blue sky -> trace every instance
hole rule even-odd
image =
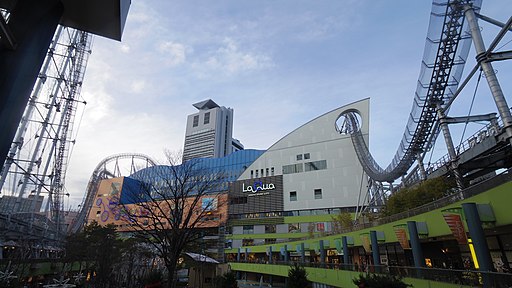
[[[371,98],[370,135],[370,149],[381,166],[387,166],[394,155],[404,130],[411,107],[420,67],[432,2],[403,0],[387,1],[353,0],[283,1],[179,1],[149,0],[132,2],[121,42],[95,37],[82,91],[83,97],[88,101],[70,163],[66,183],[72,205],[77,205],[82,198],[89,178],[95,166],[108,155],[126,152],[144,153],[158,160],[163,159],[164,148],[175,152],[182,149],[187,114],[195,113],[193,103],[210,98],[220,104],[235,110],[234,134],[247,148],[265,149],[295,128],[320,115],[338,107],[365,98]],[[512,14],[512,5],[506,0],[483,1],[482,13],[505,23]],[[481,82],[476,98],[474,113],[487,113],[497,111],[485,82]],[[451,110],[453,116],[467,115],[475,85],[473,81]],[[494,65],[510,104],[512,69],[505,62]],[[486,24],[481,24],[487,43],[499,29]],[[508,34],[501,43],[511,42],[512,36]],[[512,44],[508,43],[502,50],[512,50]],[[467,64],[465,72],[469,71],[473,64]],[[454,135],[462,128],[454,127]],[[473,50],[468,58],[474,59]],[[454,136],[456,144],[461,140]]]

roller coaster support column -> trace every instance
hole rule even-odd
[[[437,103],[437,113],[439,120],[440,125],[445,141],[450,159],[450,169],[453,173],[456,181],[457,187],[460,192],[464,187],[462,176],[461,176],[457,166],[457,155],[454,147],[452,138],[449,129],[448,124],[445,120],[446,117],[440,103]]]
[[[425,180],[427,177],[427,175],[424,167],[423,158],[420,152],[419,154],[418,152],[417,157],[418,167],[420,172],[421,180]]]
[[[512,145],[512,116],[502,90],[491,63],[488,58],[488,56],[478,24],[475,13],[471,5],[464,5],[464,12],[470,28],[473,42],[477,56],[476,57],[484,74],[489,86],[503,123],[507,139],[508,139]]]

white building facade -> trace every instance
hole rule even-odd
[[[239,141],[232,138],[233,130],[233,109],[217,105],[211,98],[192,105],[199,110],[198,112],[190,115],[188,114],[183,153],[183,162],[195,158],[219,158],[228,155],[234,151],[243,150],[243,146]]]
[[[344,113],[354,112],[358,115],[359,127],[367,144],[369,128],[369,98],[333,110],[310,121],[285,136],[273,145],[250,165],[230,187],[230,196],[229,217],[239,224],[232,225],[233,241],[231,248],[246,246],[236,234],[246,234],[243,238],[247,244],[262,244],[270,240],[258,239],[249,241],[253,234],[265,233],[267,239],[270,231],[277,233],[308,232],[312,224],[326,232],[331,223],[296,223],[297,225],[286,224],[286,216],[316,215],[316,213],[331,213],[339,214],[341,210],[352,213],[367,205],[367,178],[357,157],[350,135],[341,132],[339,126],[344,126]],[[268,225],[269,221],[268,217],[275,217],[274,225]]]

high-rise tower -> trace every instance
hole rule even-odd
[[[187,117],[187,122],[183,155],[183,162],[195,158],[216,158],[225,156],[235,151],[243,149],[243,145],[237,140],[232,138],[233,124],[233,109],[220,106],[210,99],[202,101],[192,105],[200,111]]]

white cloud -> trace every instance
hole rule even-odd
[[[124,44],[120,46],[120,48],[121,52],[125,53],[129,53],[130,51],[130,46]]]
[[[146,86],[146,82],[143,80],[136,80],[132,82],[130,86],[131,90],[131,92],[136,93],[141,93],[145,90]]]
[[[270,56],[264,54],[241,50],[237,42],[230,38],[226,38],[222,43],[223,45],[212,53],[203,63],[195,63],[195,68],[200,71],[202,75],[210,73],[218,75],[218,72],[230,75],[251,71],[269,69],[275,66]]]
[[[186,46],[180,43],[175,43],[170,41],[166,41],[160,43],[157,48],[158,51],[165,56],[165,63],[171,66],[176,66],[180,64],[185,63],[186,59]]]

